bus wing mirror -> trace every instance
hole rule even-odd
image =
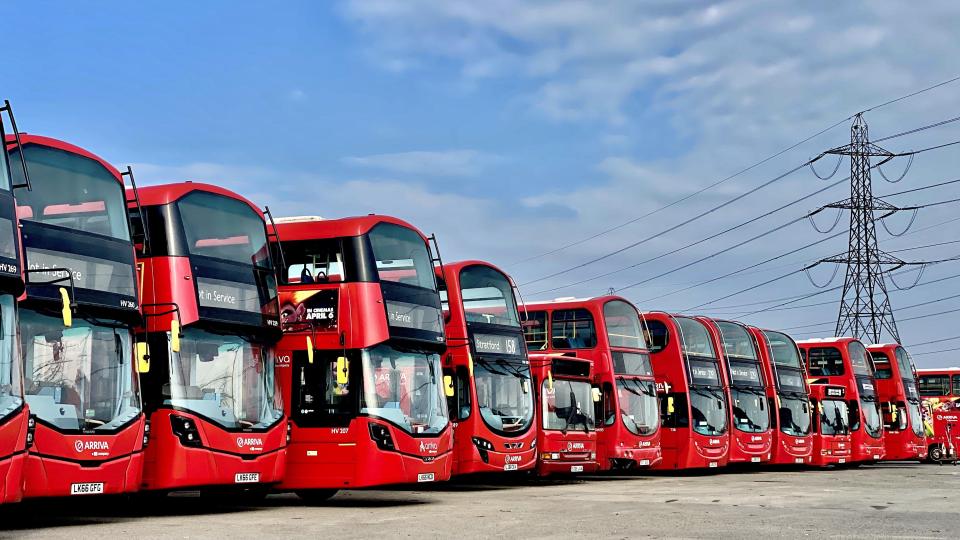
[[[455,391],[453,381],[453,377],[449,375],[444,375],[443,379],[445,395],[448,397],[452,397],[455,395]]]
[[[180,330],[180,322],[174,318],[171,322],[170,330],[171,338],[171,351],[176,353],[180,352],[181,348],[180,337],[181,339]]]
[[[314,363],[314,349],[311,336],[306,336],[306,351],[309,365]]]
[[[349,360],[345,357],[341,356],[337,358],[336,371],[336,383],[339,385],[346,385],[349,381]]]
[[[675,412],[675,400],[673,396],[668,396],[666,402],[667,413],[670,414],[674,414]]]
[[[897,405],[893,403],[890,404],[891,417],[891,421],[893,422],[897,422],[897,416],[898,412]]]
[[[147,342],[138,342],[136,345],[137,369],[138,373],[148,373],[150,369],[150,361],[149,348]]]
[[[59,289],[61,298],[61,314],[63,325],[66,327],[72,327],[72,311],[69,293],[66,288],[62,287]]]
[[[594,403],[599,403],[601,400],[601,393],[600,389],[596,387],[592,387],[591,389],[592,393],[592,398]]]
[[[823,407],[822,403],[818,402],[817,405],[817,409],[818,413],[822,415],[823,413]]]

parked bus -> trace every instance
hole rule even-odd
[[[495,266],[480,260],[445,264],[436,269],[443,306],[448,347],[443,363],[445,377],[449,377],[453,384],[454,395],[448,398],[448,407],[454,428],[453,474],[530,470],[536,465],[536,442],[534,390],[531,386],[531,373],[511,279]]]
[[[925,460],[927,455],[927,446],[922,417],[922,405],[918,391],[915,368],[906,350],[897,343],[869,345],[867,348],[874,362],[878,397],[881,404],[884,426],[885,460]]]
[[[138,261],[141,271],[144,324],[140,329],[149,348],[150,361],[140,374],[144,405],[152,426],[143,475],[143,489],[162,492],[184,489],[234,486],[235,490],[258,495],[283,478],[287,428],[274,375],[274,348],[281,335],[274,265],[267,240],[264,214],[248,200],[226,189],[202,183],[184,182],[141,188],[138,212],[137,202],[129,205],[135,232],[148,231],[148,241],[138,243]]]
[[[762,366],[766,380],[771,382],[766,389],[770,405],[773,435],[771,463],[780,465],[795,464],[810,464],[813,458],[814,448],[813,434],[811,430],[812,412],[810,408],[809,390],[800,353],[796,343],[786,334],[779,332],[750,327],[749,330],[758,345]]]
[[[540,412],[540,421],[537,427],[537,458],[536,475],[541,476],[595,472],[600,468],[597,459],[597,441],[595,405],[600,399],[599,389],[592,385],[592,361],[571,355],[555,353],[551,354],[532,353],[530,359]]]
[[[24,255],[26,295],[21,301],[19,323],[25,399],[30,408],[33,443],[26,457],[24,497],[125,493],[140,489],[146,424],[141,405],[136,368],[133,330],[141,321],[132,237],[127,217],[123,177],[114,167],[92,153],[62,141],[33,135],[21,135],[21,146],[10,148],[11,160],[25,160],[33,189],[17,189],[15,193]],[[14,169],[14,185],[23,186],[27,180]],[[14,138],[7,135],[7,145],[15,144]]]
[[[732,428],[728,463],[763,463],[771,460],[773,435],[771,425],[771,407],[766,395],[771,384],[763,375],[758,344],[744,325],[730,321],[716,320],[704,317],[696,317],[711,330],[717,348],[721,351],[720,357],[725,378],[729,387],[730,419]]]
[[[859,340],[847,336],[821,339],[812,339],[796,342],[805,355],[808,378],[822,379],[827,384],[844,386],[848,405],[849,419],[852,446],[851,463],[877,462],[884,458],[883,425],[879,401],[877,394],[873,363],[869,353]]]
[[[642,315],[660,400],[662,461],[654,468],[663,469],[723,468],[728,462],[731,442],[729,423],[729,404],[728,389],[721,368],[719,356],[709,330],[703,323],[693,318],[659,312],[647,312]]]
[[[276,362],[285,407],[293,425],[287,455],[287,472],[280,488],[310,499],[322,500],[343,489],[407,483],[444,481],[451,476],[453,437],[445,395],[452,389],[443,378],[440,356],[446,349],[441,306],[428,239],[410,224],[393,217],[372,215],[330,220],[306,217],[279,219],[274,228],[283,245],[285,263],[280,272],[281,318],[284,330]]]
[[[11,177],[11,164],[5,144],[0,155],[0,333],[0,411],[0,478],[4,479],[0,484],[0,503],[18,502],[23,496],[23,471],[27,448],[32,442],[33,433],[30,429],[29,408],[24,402],[20,348],[17,338],[17,299],[22,295],[25,286],[24,282],[19,229]],[[19,166],[22,177],[29,178],[25,163],[18,160],[13,166]],[[5,112],[13,119],[10,103],[6,101],[0,112]],[[0,119],[0,140],[6,140],[4,123]],[[15,123],[11,122],[15,141],[16,131]]]
[[[813,438],[813,454],[810,464],[816,467],[825,467],[846,464],[851,459],[852,445],[849,421],[850,417],[845,386],[826,384],[819,381],[809,385],[811,402],[814,411],[813,418],[814,431]]]
[[[957,450],[960,446],[960,368],[917,369],[919,392],[925,407],[927,418],[925,433],[927,438],[928,461],[941,462],[945,460],[957,462]]]
[[[587,299],[564,299],[526,304],[523,309],[525,315],[524,330],[528,348],[548,353],[569,353],[593,361],[594,383],[601,389],[601,399],[597,406],[597,460],[601,470],[653,467],[661,460],[660,437],[660,422],[654,375],[638,311],[631,303],[618,296],[603,296]]]

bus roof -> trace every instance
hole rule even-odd
[[[620,296],[614,295],[604,295],[594,297],[580,298],[569,297],[552,300],[527,302],[522,305],[529,309],[546,308],[561,309],[586,306],[591,305],[595,307],[600,307],[610,301],[616,300],[624,302],[636,308],[634,304],[628,300]]]
[[[276,221],[276,232],[282,241],[289,241],[327,239],[358,236],[368,233],[372,228],[381,223],[389,223],[413,230],[427,243],[428,239],[420,230],[404,220],[391,216],[371,214],[364,216],[357,216],[332,219],[317,219],[313,216],[306,216],[299,218],[282,218]]]
[[[138,192],[141,206],[156,206],[168,204],[176,201],[193,192],[205,192],[219,195],[246,203],[263,218],[262,211],[250,201],[237,193],[220,186],[199,182],[186,181],[180,182],[139,187]],[[127,189],[128,201],[133,199],[132,189]],[[135,202],[129,205],[134,206]]]
[[[118,169],[100,157],[82,148],[61,140],[48,137],[20,132],[21,143],[25,146],[31,144],[53,148],[85,157],[97,162],[105,168],[122,184],[122,177]],[[7,134],[5,140],[8,150],[16,149],[16,137],[12,134]]]

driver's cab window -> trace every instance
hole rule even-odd
[[[309,361],[306,351],[295,351],[293,355],[294,389],[291,406],[292,415],[301,425],[326,426],[346,426],[354,414],[356,400],[352,378],[345,384],[337,383],[337,367],[339,352],[315,351],[313,363]]]
[[[344,281],[344,258],[341,243],[338,239],[301,242],[292,242],[284,243],[284,258],[287,266],[284,273],[285,283],[290,284],[311,284],[338,283]]]

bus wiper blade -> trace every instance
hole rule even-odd
[[[506,373],[497,369],[488,361],[482,357],[478,357],[474,360],[482,365],[492,373],[502,376],[510,376],[510,373]]]
[[[514,376],[521,379],[526,379],[529,377],[521,369],[502,359],[497,359],[497,365],[501,367],[510,372]]]

